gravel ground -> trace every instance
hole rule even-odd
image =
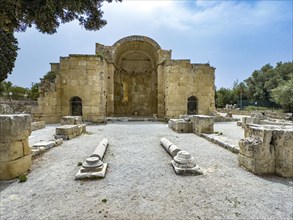
[[[1,220],[8,219],[152,219],[293,219],[293,178],[288,179],[276,177],[262,177],[251,174],[238,166],[237,155],[229,151],[193,134],[178,134],[169,129],[166,124],[150,122],[126,122],[104,125],[86,126],[90,133],[65,142],[61,146],[53,148],[38,158],[34,160],[27,182],[21,183],[17,181],[0,182],[1,195],[0,208]],[[79,169],[78,162],[83,162],[94,150],[103,137],[108,138],[110,144],[103,160],[109,165],[105,179],[86,181],[75,181],[74,177]],[[164,136],[182,149],[190,152],[195,157],[196,163],[206,171],[206,175],[198,176],[179,176],[175,174],[171,165],[171,158],[160,144],[160,140]],[[54,125],[32,132],[31,143],[40,139],[53,136]]]
[[[237,143],[240,139],[244,138],[244,130],[242,127],[238,126],[237,127],[237,122],[218,122],[214,123],[214,131],[222,132],[223,133],[222,135],[232,139],[237,140]]]

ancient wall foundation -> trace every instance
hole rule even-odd
[[[240,148],[239,157],[239,164],[248,170],[256,174],[276,174],[285,177],[293,177],[293,126],[283,126],[261,125],[248,125],[245,130],[245,139],[241,139],[239,143]]]
[[[31,167],[31,153],[28,141],[28,138],[31,133],[31,116],[27,114],[20,114],[16,115],[0,115],[0,180],[9,180],[19,176],[24,173],[28,171]]]

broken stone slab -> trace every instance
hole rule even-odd
[[[161,144],[164,148],[172,157],[172,158],[176,156],[179,151],[181,151],[181,149],[180,149],[175,145],[167,139],[165,138],[161,138],[160,142]]]
[[[105,137],[99,144],[91,156],[88,158],[86,160],[82,165],[82,166],[78,172],[75,176],[76,181],[77,180],[90,178],[89,179],[101,178],[105,177],[107,167],[107,163],[103,163],[102,158],[103,158],[107,148],[108,144],[108,141]]]
[[[0,142],[4,143],[17,141],[21,140],[26,139],[30,136],[31,132],[31,116],[28,114],[12,114],[10,115],[0,115]]]
[[[105,137],[99,144],[91,156],[92,157],[97,157],[101,160],[102,160],[108,145],[108,141]]]
[[[61,125],[75,125],[82,124],[82,116],[63,116],[60,121]]]
[[[191,133],[192,131],[192,123],[183,119],[170,119],[168,122],[168,127],[177,132],[187,133]]]
[[[185,151],[179,151],[172,161],[171,162],[172,165],[176,174],[181,175],[202,175],[203,173],[202,169],[197,165],[196,164],[193,157],[192,158],[191,154]]]
[[[193,132],[196,133],[208,133],[206,134],[214,133],[214,118],[212,116],[202,115],[193,115],[195,116],[191,117],[191,121],[193,124]]]
[[[54,141],[41,141],[32,145],[32,148],[38,148],[43,147],[47,149],[49,149],[55,146],[56,144],[56,142]]]

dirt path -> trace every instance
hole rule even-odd
[[[8,219],[166,219],[293,219],[293,179],[287,179],[275,177],[258,177],[244,170],[238,166],[237,155],[193,134],[178,134],[169,129],[166,124],[150,122],[126,122],[95,126],[88,126],[87,130],[92,133],[65,142],[60,146],[52,149],[34,161],[32,169],[28,176],[28,181],[24,183],[12,182],[0,182],[1,192],[0,210],[1,220]],[[74,177],[79,168],[76,163],[82,162],[91,154],[103,137],[107,137],[110,144],[103,161],[109,163],[106,178],[94,181],[75,181]],[[161,137],[165,137],[181,148],[190,152],[200,166],[208,173],[202,176],[177,176],[170,165],[171,158],[161,146],[159,141]],[[47,135],[51,130],[46,128],[41,132]]]

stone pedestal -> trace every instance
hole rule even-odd
[[[191,117],[191,121],[193,125],[193,132],[196,133],[205,133],[209,134],[210,133],[214,133],[214,121],[213,117],[205,115],[193,115],[195,116]]]
[[[241,139],[239,142],[239,146],[240,148],[238,160],[239,160],[239,164],[248,170],[256,174],[276,174],[285,177],[293,177],[293,126],[282,126],[260,125],[249,125],[245,131],[245,139]]]
[[[103,163],[102,158],[103,158],[107,148],[108,144],[108,141],[105,137],[99,144],[91,156],[92,157],[87,158],[85,162],[83,163],[81,168],[78,172],[75,177],[75,179],[90,179],[101,178],[105,177],[107,167],[107,163]]]
[[[31,116],[26,114],[18,114],[16,115],[0,115],[0,180],[7,180],[12,179],[28,171],[31,167],[31,153],[28,141],[28,138],[31,133]]]
[[[172,161],[171,162],[176,174],[183,175],[202,175],[203,173],[203,172],[199,166],[197,166],[195,162],[193,157],[188,152],[184,151],[179,151]]]
[[[191,133],[192,131],[192,123],[188,121],[186,121],[183,119],[170,119],[168,122],[168,127],[177,132],[186,133]]]

